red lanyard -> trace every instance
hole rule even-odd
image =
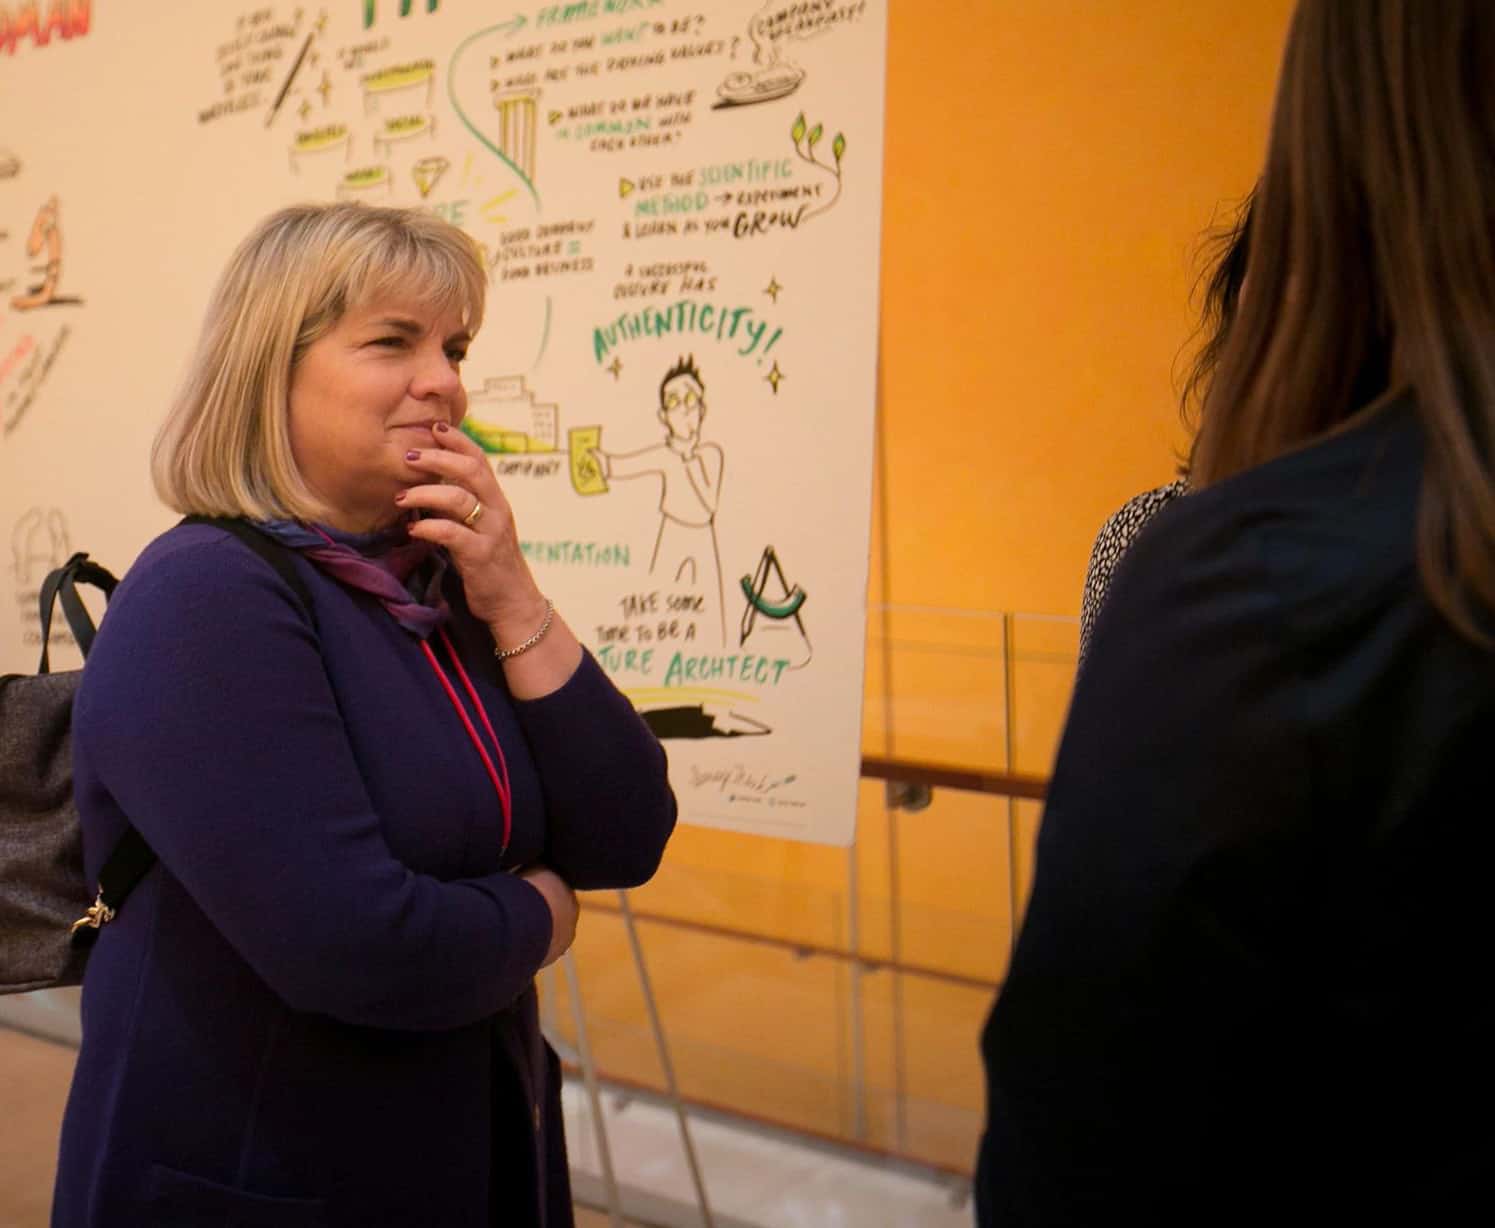
[[[503,836],[501,853],[507,850],[512,833],[512,798],[506,758],[487,713],[444,627],[439,633],[463,685],[487,733],[498,761],[497,769],[448,677],[442,668],[427,640],[421,640],[421,647],[481,759],[499,800],[503,819]],[[338,547],[332,538],[318,526],[312,525],[313,530],[335,551]]]
[[[506,851],[510,841],[512,826],[512,797],[506,759],[483,704],[464,667],[444,627],[439,633],[459,677],[488,735],[497,759],[497,769],[450,680],[440,664],[428,641],[421,640],[421,647],[481,759],[499,800],[503,817],[503,836],[501,852]]]

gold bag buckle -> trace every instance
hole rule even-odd
[[[75,921],[70,928],[70,935],[76,935],[80,929],[87,928],[100,929],[114,919],[116,911],[105,905],[102,894],[101,886],[93,904],[89,907],[84,916]]]

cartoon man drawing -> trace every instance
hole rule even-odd
[[[615,454],[593,450],[604,478],[623,480],[656,474],[661,478],[660,523],[649,573],[692,588],[714,602],[721,640],[725,643],[725,619],[715,521],[725,460],[720,446],[700,439],[706,407],[704,383],[691,355],[669,369],[660,385],[658,415],[666,430],[664,442],[632,453]]]

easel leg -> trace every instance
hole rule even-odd
[[[592,1113],[594,1130],[608,1206],[611,1228],[624,1228],[620,1196],[611,1160],[595,1063],[588,1039],[578,976],[573,955],[569,950],[563,957],[576,1032],[578,1052],[585,1085]]]
[[[656,1045],[661,1066],[676,1116],[683,1146],[695,1190],[704,1228],[714,1228],[705,1187],[679,1090],[666,1039],[653,993],[629,900],[625,890],[618,890],[618,898]]]

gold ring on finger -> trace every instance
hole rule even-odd
[[[473,528],[480,518],[484,510],[484,506],[480,500],[476,500],[474,506],[461,522],[464,527]]]

